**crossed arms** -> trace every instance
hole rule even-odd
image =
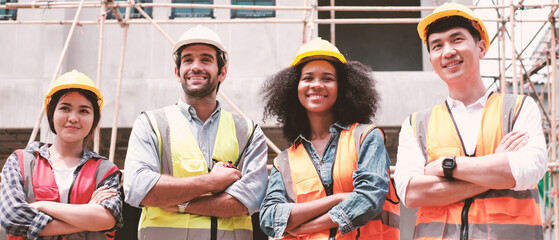
[[[40,236],[46,236],[61,235],[86,231],[103,231],[112,230],[122,224],[122,217],[120,213],[121,200],[116,191],[120,185],[119,176],[115,174],[108,177],[100,184],[108,187],[101,187],[96,190],[88,204],[70,204],[42,201],[27,204],[26,195],[23,184],[23,179],[19,170],[19,164],[16,155],[12,154],[8,159],[2,173],[3,178],[1,182],[0,199],[1,206],[0,217],[0,223],[4,231],[10,235],[19,236],[23,236],[29,239],[36,239]]]
[[[543,135],[539,111],[532,98],[527,98],[524,105],[517,118],[513,131],[504,137],[496,149],[494,154],[478,157],[456,157],[457,164],[453,172],[454,180],[449,180],[443,177],[442,164],[442,159],[438,159],[426,165],[414,136],[408,120],[404,121],[400,135],[395,177],[397,191],[403,202],[409,208],[428,206],[439,206],[457,202],[484,192],[490,189],[505,189],[522,190],[533,188],[545,173],[547,161],[547,152]]]
[[[260,224],[263,231],[269,236],[276,238],[280,238],[286,234],[290,234],[294,236],[321,231],[337,227],[343,235],[365,224],[380,213],[388,191],[389,177],[387,172],[390,162],[384,146],[382,135],[379,130],[373,130],[364,140],[360,151],[356,170],[353,174],[354,191],[350,192],[335,194],[305,203],[293,203],[293,199],[287,199],[287,195],[280,171],[273,167],[270,177],[267,193],[260,212]]]
[[[267,176],[266,164],[267,150],[264,136],[260,128],[255,129],[252,144],[249,145],[243,166],[242,173],[235,169],[226,167],[219,163],[215,164],[209,174],[183,178],[174,177],[169,175],[160,174],[160,160],[158,152],[157,138],[146,121],[144,116],[140,116],[136,121],[131,134],[128,152],[125,160],[124,188],[127,200],[130,205],[138,207],[142,205],[162,208],[168,211],[175,212],[179,211],[177,205],[189,201],[186,212],[193,214],[220,217],[230,217],[253,213],[257,211],[264,196]]]

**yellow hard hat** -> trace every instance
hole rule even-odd
[[[442,18],[452,16],[459,16],[467,19],[471,21],[473,25],[479,32],[482,40],[486,41],[486,52],[488,51],[490,43],[489,40],[489,36],[486,28],[482,21],[478,18],[474,16],[473,12],[467,7],[463,5],[456,3],[451,3],[447,2],[440,6],[435,9],[433,13],[421,20],[417,27],[418,34],[423,41],[427,47],[427,42],[426,35],[430,24]]]
[[[80,72],[76,70],[72,70],[71,72],[68,72],[58,77],[52,84],[44,100],[45,108],[46,109],[48,104],[50,101],[53,94],[61,90],[66,89],[76,88],[80,89],[89,90],[97,96],[98,100],[99,110],[101,111],[103,104],[103,97],[91,78]]]
[[[295,66],[299,64],[304,60],[317,59],[334,59],[342,63],[346,63],[346,58],[339,52],[338,48],[329,42],[320,38],[317,38],[306,43],[298,50],[296,58],[293,61],[290,66]]]
[[[201,25],[198,25],[189,29],[182,34],[180,38],[173,47],[172,52],[173,58],[176,58],[176,51],[180,48],[185,45],[199,43],[206,44],[214,46],[222,51],[223,55],[223,59],[227,68],[228,64],[228,51],[223,45],[221,40],[217,33],[210,29]]]

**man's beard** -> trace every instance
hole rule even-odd
[[[199,98],[208,96],[209,95],[215,91],[218,85],[219,81],[217,80],[218,76],[215,76],[212,78],[200,88],[193,89],[189,89],[189,87],[187,84],[186,74],[183,79],[184,81],[180,83],[183,89],[183,90],[186,94],[190,96]]]

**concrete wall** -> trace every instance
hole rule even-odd
[[[3,54],[0,66],[0,115],[0,128],[32,128],[40,111],[44,95],[49,85],[69,30],[69,25],[5,25],[0,25],[3,36],[0,40],[0,50]],[[230,51],[231,61],[227,78],[220,89],[252,119],[260,122],[262,111],[261,98],[258,93],[266,77],[287,66],[302,43],[302,24],[213,24],[208,26],[218,33]],[[127,42],[118,123],[119,127],[130,127],[140,112],[175,102],[179,99],[180,88],[173,74],[174,66],[170,55],[171,45],[151,24],[130,25]],[[382,111],[377,118],[378,123],[392,126],[399,125],[409,113],[441,102],[446,94],[444,85],[432,72],[375,72],[383,98]],[[105,34],[101,90],[105,98],[101,127],[110,127],[114,117],[117,77],[124,30],[119,25],[110,24],[105,26]],[[60,73],[76,69],[96,80],[99,30],[97,25],[77,26]],[[48,20],[73,19],[75,10],[63,10],[21,9],[18,13],[18,20]],[[177,39],[191,24],[167,24],[161,26],[173,39]],[[276,18],[285,19],[301,18],[302,11],[279,11]],[[95,20],[99,9],[84,9],[80,20]],[[156,8],[153,12],[154,19],[168,19],[169,10]],[[229,10],[215,10],[216,19],[229,18]],[[299,0],[278,1],[278,5],[301,5]],[[216,4],[226,4],[227,0],[218,0]],[[266,125],[273,125],[274,121],[267,121]],[[230,108],[226,102],[222,101],[225,108]]]
[[[32,128],[37,118],[70,27],[69,25],[11,25],[1,24],[0,30],[3,34],[0,38],[0,51],[2,55],[0,67],[0,128]],[[231,61],[227,78],[220,89],[244,112],[262,125],[262,102],[258,93],[266,77],[289,65],[302,42],[302,24],[212,24],[206,25],[218,33],[230,51]],[[173,74],[174,65],[171,58],[171,44],[150,24],[130,25],[128,36],[122,86],[118,126],[129,128],[140,112],[169,104],[178,101],[181,89]],[[446,85],[432,72],[409,71],[397,72],[385,72],[379,71],[374,73],[382,100],[382,106],[375,123],[382,126],[399,126],[410,113],[442,102],[447,94]],[[101,91],[105,97],[101,127],[110,127],[114,116],[117,77],[124,30],[118,25],[113,24],[105,26],[105,34]],[[96,79],[99,29],[95,24],[77,27],[61,72],[77,69]],[[23,9],[18,12],[18,20],[71,20],[76,10],[63,10]],[[411,239],[414,221],[413,211],[403,210],[401,219],[402,239]],[[177,39],[185,30],[194,25],[180,24],[160,25],[173,39]],[[276,12],[277,19],[303,18],[304,13],[300,11]],[[95,20],[100,9],[84,9],[81,20]],[[154,19],[167,19],[170,11],[162,8],[153,10]],[[277,0],[278,5],[289,6],[302,5],[302,0]],[[229,19],[229,10],[215,10],[216,19]],[[423,57],[423,69],[430,69],[430,64]],[[229,0],[216,0],[215,4],[228,4]],[[267,121],[263,126],[274,126],[274,121]],[[222,100],[223,108],[231,110],[230,106]]]
[[[27,128],[32,127],[39,113],[44,95],[48,88],[70,27],[69,25],[5,25],[0,25],[0,30],[4,33],[0,40],[0,50],[3,54],[0,66],[0,94],[4,97],[0,104],[0,128]],[[247,98],[241,108],[250,112],[260,112],[255,106],[257,101],[256,96],[264,78],[289,64],[302,42],[302,24],[206,24],[219,34],[230,53],[231,59],[227,78],[222,88],[233,101],[238,102],[238,97]],[[179,99],[179,85],[174,77],[174,66],[170,51],[172,46],[151,24],[136,24],[129,27],[123,76],[118,126],[123,127],[130,127],[134,119],[141,111],[158,107],[175,102]],[[113,118],[119,62],[123,36],[123,30],[119,25],[111,24],[105,26],[105,34],[101,91],[106,98],[101,126],[110,127]],[[60,73],[76,69],[83,72],[95,80],[97,71],[97,60],[99,29],[97,25],[77,26]],[[18,12],[18,20],[57,20],[73,18],[75,10],[51,10],[23,9]],[[171,38],[176,39],[187,29],[195,25],[189,24],[169,24],[161,26]],[[302,18],[302,11],[276,12],[277,18],[282,19]],[[79,20],[95,20],[100,9],[84,9]],[[154,19],[168,19],[169,9],[155,9],[153,15]],[[229,19],[229,10],[215,10],[216,19]],[[295,0],[283,0],[280,5],[298,6],[303,3]],[[227,0],[218,0],[215,4],[229,4]]]
[[[335,44],[345,55],[347,59],[358,61],[370,66],[377,71],[419,71],[423,70],[422,61],[422,44],[416,30],[417,24],[413,23],[398,24],[392,23],[384,24],[334,24]],[[335,18],[350,19],[362,18],[367,19],[383,19],[420,18],[420,12],[399,12],[395,11],[385,12],[377,11],[373,12],[345,11],[340,11],[335,13]],[[420,0],[393,0],[389,1],[381,0],[339,0],[334,3],[338,6],[420,6]],[[319,36],[324,39],[331,40],[332,28],[332,24],[321,24],[319,27]],[[329,19],[331,13],[327,11],[323,11],[319,13],[319,18]],[[318,5],[325,6],[330,6],[330,0],[320,0]]]

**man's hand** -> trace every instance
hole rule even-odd
[[[442,166],[442,161],[443,161],[445,157],[441,157],[431,162],[426,165],[424,171],[425,175],[429,175],[433,176],[444,177],[444,172]]]
[[[162,207],[160,208],[168,212],[177,213],[178,213],[178,209],[179,210],[177,205],[171,205],[173,206]]]
[[[212,193],[218,193],[223,191],[232,184],[237,181],[241,179],[241,172],[233,168],[229,168],[225,166],[222,162],[217,162],[213,167],[209,175],[211,177],[213,185],[214,185]]]
[[[529,137],[527,133],[515,132],[515,131],[509,133],[503,137],[500,143],[495,150],[495,153],[508,152],[516,151],[525,146],[528,142]],[[441,177],[444,177],[444,172],[442,168],[442,162],[445,157],[441,157],[436,160],[429,163],[425,166],[425,175],[429,175]]]
[[[500,143],[495,150],[495,153],[506,152],[510,152],[515,151],[523,147],[528,143],[529,135],[526,133],[516,132],[514,131],[509,133],[503,137]]]

